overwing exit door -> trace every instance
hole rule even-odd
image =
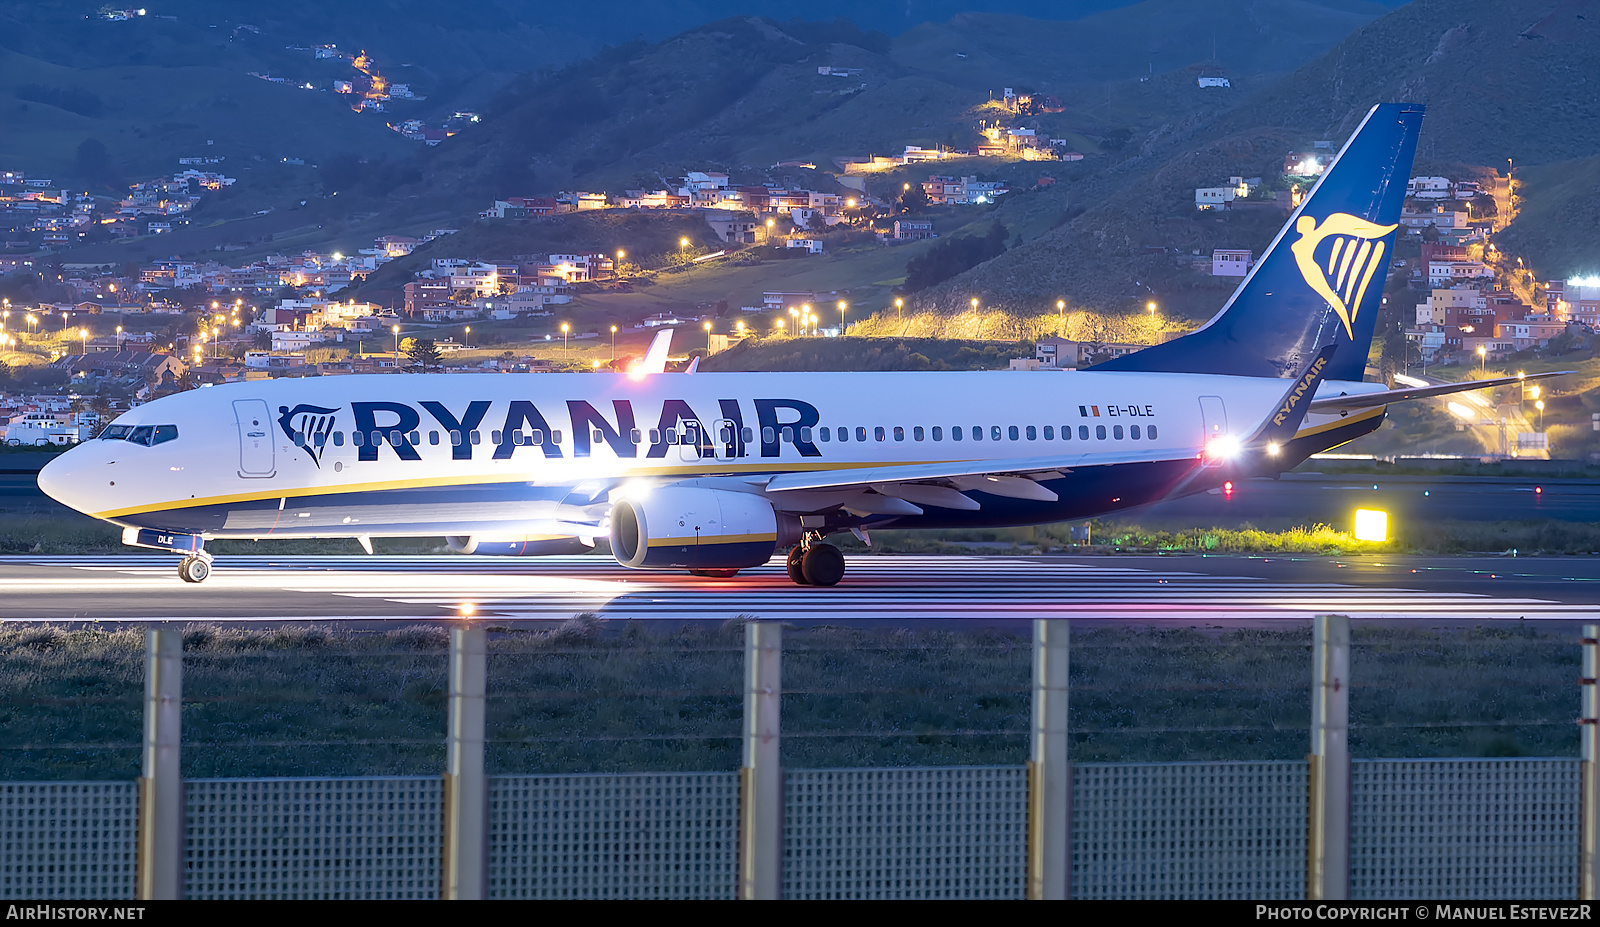
[[[262,399],[249,400],[237,400],[233,401],[240,444],[240,459],[239,476],[247,478],[269,478],[275,473],[272,425],[267,404]]]

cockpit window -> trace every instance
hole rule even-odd
[[[138,426],[118,425],[109,426],[99,437],[103,440],[124,440],[145,446],[152,446],[175,440],[178,436],[177,426],[172,424]]]

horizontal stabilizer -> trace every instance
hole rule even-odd
[[[1310,411],[1321,413],[1369,408],[1400,401],[1517,384],[1522,382],[1566,375],[1576,371],[1557,371],[1514,377],[1502,377],[1456,383],[1441,384],[1319,398],[1311,402]]]

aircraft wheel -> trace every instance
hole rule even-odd
[[[792,581],[799,585],[810,585],[809,581],[805,577],[802,567],[802,562],[805,551],[801,546],[795,546],[789,553],[787,559],[787,572]]]
[[[690,571],[691,575],[712,578],[731,578],[737,575],[739,571],[738,569],[695,569]]]
[[[187,557],[180,562],[178,570],[180,578],[187,583],[201,583],[208,578],[210,570],[210,564],[205,558],[197,557]]]
[[[829,544],[814,544],[804,553],[801,563],[803,574],[809,585],[824,586],[834,586],[842,579],[845,572],[845,561],[839,549]]]

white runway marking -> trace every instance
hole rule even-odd
[[[564,619],[585,611],[609,618],[664,619],[726,619],[746,615],[777,619],[1016,619],[1040,617],[1215,619],[1300,618],[1329,611],[1370,618],[1451,619],[1596,619],[1600,607],[1538,599],[1326,583],[1296,583],[1168,570],[1011,557],[853,556],[845,583],[828,590],[791,585],[779,560],[727,580],[627,571],[598,556],[523,559],[462,557],[220,557],[209,581],[197,587],[177,579],[174,558],[137,556],[6,558],[6,566],[72,568],[66,583],[60,573],[4,576],[4,588],[17,595],[193,601],[199,596],[232,601],[214,618],[275,620],[289,614],[272,606],[298,596],[325,599],[330,614],[353,613],[350,617],[455,616],[467,602],[479,616],[519,619]]]

